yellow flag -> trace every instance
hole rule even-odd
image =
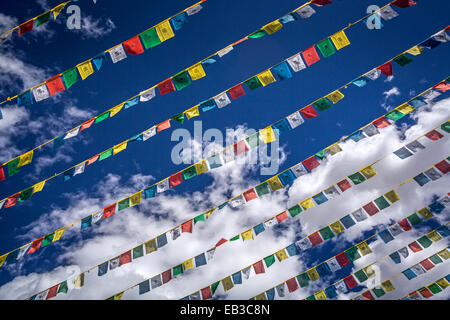
[[[313,198],[310,198],[304,201],[300,202],[301,207],[305,210],[309,209],[310,208],[314,207],[314,203],[312,199]]]
[[[133,206],[139,204],[141,201],[141,192],[138,192],[134,194],[130,197],[130,206]]]
[[[357,245],[356,246],[363,256],[367,255],[368,254],[372,253],[372,251],[369,246],[368,246],[366,242],[363,242]]]
[[[319,279],[320,279],[320,277],[318,273],[314,267],[313,269],[311,269],[307,271],[306,272],[308,276],[311,281],[315,281]]]
[[[183,261],[183,269],[186,270],[194,268],[194,259],[192,258],[188,260],[187,259],[184,263]]]
[[[390,292],[395,290],[395,288],[391,281],[389,280],[387,280],[381,283],[381,284],[386,292]]]
[[[439,241],[443,239],[441,235],[435,230],[427,234],[427,235],[431,240],[435,242]]]
[[[441,278],[443,279],[439,279],[438,281],[435,282],[443,289],[447,288],[449,285],[449,283],[445,278]]]
[[[154,251],[157,251],[157,248],[156,239],[153,239],[149,241],[145,243],[144,242],[146,253],[147,254],[148,254]]]
[[[19,167],[26,165],[32,162],[33,154],[33,150],[30,151],[26,153],[21,155],[20,158],[18,166]]]
[[[278,177],[278,175],[267,180],[268,185],[272,192],[273,192],[279,189],[283,188],[283,186],[281,182]]]
[[[206,76],[206,75],[201,63],[198,64],[188,69],[188,72],[192,80],[197,80]]]
[[[56,19],[58,15],[59,15],[66,5],[66,4],[70,2],[71,1],[66,1],[68,2],[65,2],[59,5],[52,9],[53,13],[54,19]]]
[[[209,216],[216,210],[214,209],[216,208],[212,209],[208,211],[205,213],[206,219],[209,219]]]
[[[192,119],[191,118],[199,116],[199,110],[197,106],[193,108],[186,111],[185,113],[188,119]]]
[[[336,234],[343,232],[345,229],[341,223],[339,222],[341,221],[337,221],[333,223],[330,226],[333,232]]]
[[[377,175],[377,171],[372,168],[374,167],[370,166],[368,166],[364,168],[360,171],[363,174],[366,179],[369,179],[376,175]]]
[[[110,117],[112,117],[118,113],[119,112],[120,112],[124,105],[124,103],[121,103],[110,110]]]
[[[74,287],[80,287],[84,286],[84,273],[82,273],[78,276],[77,277],[74,282]]]
[[[417,213],[419,213],[425,220],[433,217],[434,216],[432,212],[427,208],[425,208],[427,207],[423,208],[417,211]]]
[[[396,110],[397,110],[406,115],[407,114],[408,114],[414,111],[415,109],[415,108],[407,103],[405,103],[396,108]]]
[[[227,291],[231,289],[234,285],[232,281],[231,276],[229,276],[221,280],[224,290],[225,291]]]
[[[197,174],[198,175],[208,171],[208,165],[206,161],[204,160],[201,161],[195,164],[195,166]]]
[[[330,146],[325,149],[326,150],[331,154],[329,155],[333,155],[338,153],[342,151],[342,150],[338,143],[336,143]]]
[[[281,29],[283,25],[277,20],[276,20],[262,27],[263,30],[267,32],[266,33],[270,35],[276,32]]]
[[[174,33],[171,26],[169,21],[167,20],[166,20],[157,25],[156,28],[157,34],[161,41],[162,42],[174,37]]]
[[[63,229],[56,230],[54,234],[54,236],[52,242],[59,241],[62,236],[66,228],[61,228]]]
[[[275,253],[276,256],[280,262],[286,259],[288,259],[288,256],[285,249],[283,249]]]
[[[276,81],[273,75],[270,70],[267,70],[257,75],[257,77],[263,86],[265,86]]]
[[[122,292],[114,296],[114,300],[121,300],[124,293],[125,292]]]
[[[254,239],[253,234],[253,233],[252,229],[250,229],[242,233],[241,234],[243,241],[248,240],[252,240]]]
[[[255,300],[267,300],[265,293],[264,292],[260,294],[259,293],[256,297],[255,295]]]
[[[423,52],[424,48],[424,47],[419,46],[415,46],[406,51],[408,53],[412,55],[419,55]]]
[[[335,91],[326,96],[333,104],[335,104],[340,101],[340,100],[344,98],[344,95],[338,90]]]
[[[338,50],[350,44],[350,42],[347,37],[343,29],[330,37],[333,43]]]
[[[42,181],[38,183],[36,183],[33,187],[33,193],[39,192],[42,191],[42,190],[44,186],[46,181],[44,181],[46,180]]]
[[[327,298],[323,290],[322,290],[318,292],[314,294],[314,295],[317,301],[318,300],[327,300]]]
[[[0,257],[0,267],[3,265],[8,255],[9,254],[5,254],[1,256]]]
[[[450,253],[447,248],[443,249],[442,251],[438,252],[438,255],[445,260],[448,260],[446,259],[450,258]]]
[[[120,152],[126,149],[127,147],[127,141],[126,141],[124,142],[123,142],[119,144],[114,146],[113,149],[113,155],[115,155]]]
[[[94,72],[91,61],[90,60],[77,65],[77,68],[81,76],[82,80],[86,79],[89,76],[94,73]]]
[[[400,200],[400,199],[397,193],[393,190],[392,190],[387,193],[383,195],[389,200],[389,202],[393,203],[399,200]]]
[[[259,131],[259,134],[264,143],[268,143],[272,142],[276,140],[275,135],[271,126],[268,127]]]

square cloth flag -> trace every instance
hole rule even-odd
[[[144,52],[144,49],[141,42],[139,38],[139,36],[136,36],[122,43],[125,50],[128,54],[135,55],[140,54]]]

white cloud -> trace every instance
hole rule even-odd
[[[183,234],[181,239],[150,255],[145,256],[102,277],[97,277],[95,270],[86,276],[85,286],[66,295],[59,294],[55,299],[103,299],[145,279],[160,273],[210,248],[222,237],[228,238],[242,232],[302,200],[309,197],[377,159],[448,119],[450,98],[436,104],[431,113],[425,108],[420,109],[415,117],[417,124],[406,129],[390,127],[383,130],[381,134],[356,144],[350,140],[342,146],[344,151],[330,158],[314,172],[299,179],[288,189],[246,204],[238,210],[225,209],[211,216],[207,223],[197,223],[194,234]],[[73,232],[70,242],[63,239],[58,245],[63,252],[58,258],[59,268],[23,275],[18,269],[16,278],[0,288],[0,299],[19,299],[24,298],[67,278],[67,269],[76,266],[83,270],[119,254],[224,201],[230,192],[235,195],[256,184],[254,179],[244,178],[254,167],[247,164],[230,164],[211,172],[212,182],[201,191],[190,193],[167,192],[158,198],[142,202],[141,206],[128,209],[92,229],[92,238],[81,242],[78,231]],[[342,196],[301,214],[297,218],[287,221],[282,232],[273,230],[262,233],[253,241],[229,243],[218,248],[214,260],[207,265],[187,273],[182,277],[142,296],[137,295],[137,288],[126,293],[123,299],[178,299],[245,267],[293,242],[301,235],[306,235],[321,228],[370,201],[447,156],[450,145],[450,140],[446,137],[436,142],[424,140],[426,148],[407,160],[400,160],[391,155],[374,167],[380,174],[366,182],[345,192]],[[153,181],[153,177],[137,176],[126,182],[116,175],[108,175],[105,181],[98,185],[93,192],[67,195],[71,200],[68,208],[53,207],[50,212],[27,227],[27,240],[46,233],[82,217],[137,190],[135,183],[145,184]],[[449,176],[420,188],[412,182],[398,190],[401,201],[345,232],[344,239],[352,242],[365,231],[396,221],[428,204],[434,194],[448,192]],[[276,263],[268,269],[266,275],[257,275],[220,297],[231,299],[247,299],[293,276],[310,267],[305,265],[305,255],[298,259],[289,259],[281,263]],[[424,230],[420,229],[401,235],[399,239],[387,245],[379,244],[374,254],[357,261],[356,268],[376,260],[406,242],[418,237]],[[397,298],[428,282],[444,275],[445,266],[441,265],[430,273],[416,281],[393,283],[399,289],[390,294],[385,298]],[[401,269],[416,263],[445,243],[441,242],[423,251],[423,255],[415,255],[400,266],[382,265],[382,279],[392,276]],[[302,289],[287,295],[287,299],[305,298],[314,290],[329,284],[318,282],[306,290]],[[341,241],[334,240],[337,250],[344,249]],[[445,214],[438,217],[441,222],[446,219]]]

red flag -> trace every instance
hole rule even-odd
[[[123,265],[131,262],[131,251],[132,250],[128,251],[120,255],[120,266],[122,266]]]
[[[391,61],[388,62],[384,64],[377,68],[384,74],[384,75],[388,77],[393,75],[393,69]]]
[[[362,294],[362,295],[365,301],[366,300],[375,300],[375,299],[369,290],[368,290],[363,293]]]
[[[205,300],[212,298],[212,294],[209,285],[208,287],[201,289],[202,299]]]
[[[135,55],[140,54],[144,52],[144,49],[138,35],[134,37],[122,43],[127,53],[131,55]]]
[[[253,263],[254,270],[256,274],[265,273],[265,271],[264,266],[262,260],[258,262],[254,264]]]
[[[440,91],[445,92],[449,90],[450,90],[450,84],[444,81],[440,83],[433,87],[436,89]]]
[[[425,134],[426,137],[433,141],[435,141],[440,139],[444,136],[442,134],[435,130],[433,130]]]
[[[46,300],[50,299],[56,296],[57,295],[57,291],[59,286],[59,284],[58,284],[54,286],[49,289],[46,297]]]
[[[423,297],[428,298],[432,297],[433,295],[431,291],[427,288],[422,288],[424,289],[420,289],[419,291],[422,295]]]
[[[95,119],[96,118],[93,118],[85,122],[81,125],[80,132],[88,128],[94,123]]]
[[[390,125],[391,125],[389,121],[384,117],[382,117],[372,122],[376,127],[382,129],[380,128],[384,128]]]
[[[161,95],[163,95],[171,92],[176,91],[176,90],[171,78],[168,79],[158,84],[158,88]]]
[[[169,128],[171,127],[170,122],[170,120],[167,120],[157,125],[157,131],[159,134],[159,132]]]
[[[337,185],[340,189],[343,192],[350,188],[351,188],[351,186],[350,182],[346,179],[343,180],[337,183]]]
[[[447,161],[443,160],[435,165],[436,168],[444,174],[448,174],[446,173],[450,172],[450,165]]]
[[[222,238],[216,243],[215,247],[217,247],[225,243],[226,241],[227,243],[227,240],[223,238]]]
[[[420,262],[420,263],[427,271],[433,268],[434,268],[434,264],[428,259],[426,259]]]
[[[314,46],[311,47],[307,49],[302,52],[303,57],[307,65],[309,66],[315,63],[320,60],[319,56]]]
[[[310,171],[311,171],[320,165],[319,161],[313,156],[311,156],[311,157],[307,159],[302,162],[305,167]]]
[[[258,198],[256,191],[253,189],[251,189],[247,191],[243,194],[246,201],[248,202],[254,199]]]
[[[110,217],[115,214],[116,208],[116,204],[112,204],[114,205],[111,205],[105,208],[104,209],[103,219],[109,218]]]
[[[60,76],[58,75],[46,81],[47,86],[51,96],[58,92],[66,90],[65,89],[65,87]]]
[[[162,278],[163,284],[167,283],[168,282],[172,279],[172,273],[171,269],[168,270],[162,273]]]
[[[332,3],[332,1],[330,0],[311,0],[312,3],[318,6],[324,6]]]
[[[422,250],[422,247],[420,245],[417,241],[415,241],[411,243],[407,246],[414,252],[418,252]]]
[[[176,186],[181,184],[183,181],[183,180],[181,172],[175,174],[171,176],[170,177],[170,187],[172,188]]]
[[[379,210],[373,202],[371,202],[363,206],[364,210],[371,216],[372,216],[379,212]]]
[[[400,8],[406,8],[418,4],[415,1],[411,0],[397,0],[392,3],[392,4]]]
[[[318,116],[318,114],[316,110],[314,109],[312,105],[309,105],[309,106],[302,108],[300,111],[305,119],[310,119]]]
[[[249,150],[245,141],[240,141],[234,144],[234,150],[236,155],[240,155],[241,154],[249,151]]]
[[[296,281],[295,277],[292,278],[286,281],[286,284],[290,293],[294,292],[295,291],[299,288],[297,281]]]
[[[8,208],[13,206],[16,205],[20,193],[18,193],[14,195],[9,197],[4,204],[3,208]]]
[[[31,246],[27,253],[28,254],[30,254],[36,252],[40,247],[44,237],[42,237],[38,239],[33,241]]]
[[[288,218],[287,211],[285,211],[281,213],[276,216],[278,223],[280,223]]]
[[[336,260],[337,260],[341,267],[343,267],[350,264],[350,261],[347,256],[344,252],[342,252],[336,256]]]
[[[0,181],[1,181],[5,180],[5,176],[3,167],[4,166],[0,167]]]
[[[323,243],[323,241],[319,233],[320,232],[316,232],[308,236],[309,239],[313,246],[320,244],[322,241]]]
[[[344,277],[344,282],[345,282],[349,290],[350,290],[357,286],[357,283],[354,277],[352,276],[354,275],[351,275],[349,276],[345,278]]]
[[[239,84],[235,86],[228,90],[228,92],[230,95],[232,99],[236,99],[246,94],[241,84]]]
[[[97,155],[89,159],[88,160],[86,166],[88,166],[97,161],[99,157],[99,155]]]
[[[398,223],[404,231],[408,231],[412,228],[410,224],[406,218],[403,219],[398,222]]]
[[[24,23],[19,26],[19,33],[18,31],[19,36],[20,36],[25,33],[30,31],[33,30],[34,22],[34,20],[30,20]]]
[[[194,221],[190,220],[186,222],[181,225],[181,227],[182,233],[187,232],[192,233],[193,229],[193,222]]]

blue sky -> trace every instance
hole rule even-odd
[[[52,98],[23,110],[12,104],[4,107],[0,128],[4,142],[0,155],[3,162],[81,123],[171,76],[303,4],[295,0],[274,1],[228,1],[208,0],[202,11],[192,16],[174,38],[137,56],[132,56],[114,65],[108,57],[101,71]],[[124,111],[81,134],[56,151],[46,147],[36,153],[33,163],[23,168],[22,172],[2,183],[0,193],[3,198],[82,161],[195,105],[307,48],[365,15],[368,5],[384,5],[388,1],[335,1],[331,5],[316,9],[317,15],[288,24],[272,36],[246,41],[206,70],[207,76],[181,91],[162,96]],[[384,23],[382,30],[369,30],[363,22],[345,31],[352,45],[296,74],[290,80],[278,82],[250,93],[225,108],[203,114],[200,118],[203,128],[234,129],[238,127],[259,129],[277,121],[417,44],[448,25],[447,14],[450,5],[437,0],[430,0],[406,9],[394,8],[401,16]],[[210,207],[268,178],[260,175],[257,167],[242,166],[213,175],[203,175],[179,186],[164,199],[113,218],[122,222],[104,221],[103,230],[69,234],[57,245],[47,247],[18,265],[0,269],[0,285],[15,289],[13,298],[22,298],[64,279],[64,270],[53,273],[58,266],[79,265],[82,269],[92,266],[145,240]],[[85,173],[65,183],[60,179],[51,180],[43,191],[26,202],[2,212],[0,240],[3,253],[87,215],[185,167],[171,163],[171,151],[177,142],[170,141],[170,129],[143,143],[129,145],[127,151],[86,169]],[[96,1],[81,0],[82,30],[68,30],[65,26],[66,13],[45,25],[43,30],[17,37],[0,48],[2,97],[11,96],[107,49],[134,36],[189,5],[184,1]],[[416,57],[407,67],[394,66],[394,78],[389,82],[383,77],[363,88],[351,87],[343,91],[346,97],[334,107],[280,138],[284,159],[279,170],[288,168],[373,120],[436,83],[449,76],[448,43]],[[22,21],[56,5],[58,1],[40,1],[1,5],[2,21]],[[116,291],[175,264],[182,248],[178,246],[161,265],[157,257],[149,259],[161,268],[146,271],[129,268],[132,277],[123,271]],[[339,252],[334,242],[302,257],[301,262],[310,266]],[[299,232],[314,231],[314,223],[302,222],[304,228],[292,226],[284,231],[288,236],[280,242],[301,238]],[[255,224],[234,217],[225,232],[241,232]],[[272,203],[273,212],[299,197],[290,191]],[[372,196],[395,185],[387,175],[380,184],[371,187]],[[436,125],[448,119],[431,119],[426,115],[405,121],[410,125],[416,122]],[[432,164],[444,158],[445,143],[425,159]],[[105,287],[103,296],[89,287],[87,298],[102,299],[115,292]],[[395,178],[399,183],[421,169],[412,162],[410,170]],[[105,251],[89,259],[79,255],[99,252],[92,249],[95,243],[103,243]],[[355,160],[353,169],[360,169],[375,154],[361,155],[360,165]],[[259,249],[277,237],[275,233],[267,238],[254,241]],[[31,285],[27,292],[20,292],[16,277]],[[193,133],[194,121],[186,121],[182,127]],[[322,188],[334,182],[322,173]],[[423,200],[425,204],[436,190],[430,187]],[[345,242],[349,244],[365,237],[355,234]],[[187,282],[192,289],[200,289],[194,277]],[[199,235],[191,247],[198,249],[203,245]],[[390,151],[380,142],[378,156]],[[221,277],[212,270],[207,274],[211,281]],[[386,137],[388,143],[401,145],[399,139]],[[258,285],[254,282],[247,292],[256,294]],[[161,293],[162,298],[182,298],[173,295]],[[244,256],[251,248],[242,247],[240,255]],[[264,257],[262,253],[253,256],[248,262]],[[368,225],[360,233],[368,234],[372,228]],[[208,239],[203,248],[212,244],[215,239]],[[133,228],[138,228],[137,238],[133,239]],[[284,269],[270,271],[282,276]],[[260,280],[269,289],[271,281]],[[297,265],[289,265],[291,269],[301,271]],[[397,130],[406,135],[406,126]],[[264,218],[254,216],[254,223]],[[178,289],[174,284],[169,293]],[[173,128],[181,127],[172,121]],[[149,224],[153,229],[142,229]],[[387,96],[384,92],[398,93]]]

